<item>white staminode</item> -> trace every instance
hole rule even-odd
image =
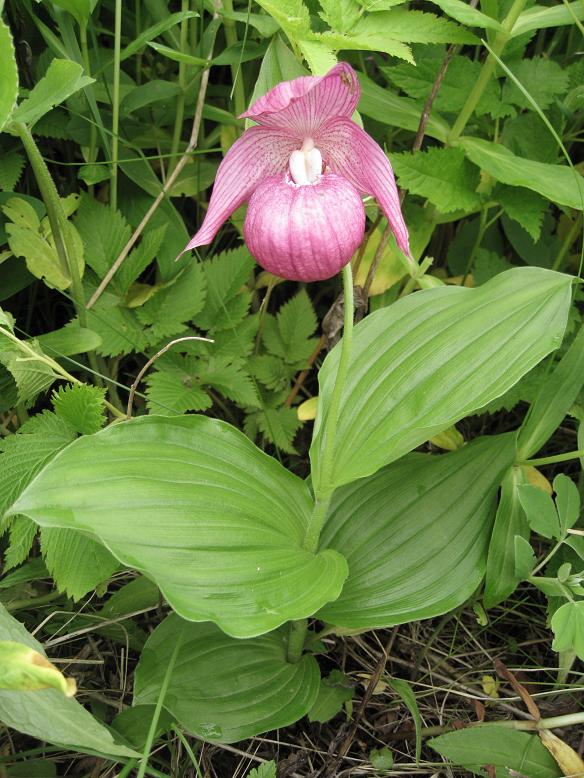
[[[322,173],[322,156],[319,149],[315,148],[313,139],[307,138],[304,142],[301,150],[296,150],[292,152],[289,161],[289,167],[291,176],[294,182],[298,185],[304,185],[314,183]]]

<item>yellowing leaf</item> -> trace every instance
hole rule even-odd
[[[429,439],[429,442],[439,448],[449,451],[454,451],[460,448],[466,443],[461,433],[457,430],[455,426],[453,426],[448,429]]]
[[[299,420],[304,422],[313,420],[316,416],[318,401],[318,396],[310,398],[302,403],[297,407],[297,415]]]
[[[484,693],[488,696],[494,699],[498,699],[499,695],[498,692],[499,685],[499,681],[491,675],[483,675],[481,681],[482,688]]]
[[[370,290],[370,296],[381,294],[391,287],[407,274],[407,269],[394,241],[390,239],[386,245],[374,275]],[[368,241],[355,277],[355,285],[363,287],[365,283],[369,270],[377,252],[378,246],[384,231],[380,226],[375,231]]]
[[[48,688],[55,688],[59,690],[67,697],[73,697],[76,691],[76,683],[74,679],[66,679],[60,671],[40,653],[26,645],[11,641],[0,641],[0,688],[18,691],[35,691]]]
[[[555,759],[562,771],[563,775],[573,778],[584,778],[584,762],[577,752],[550,731],[548,730],[543,730],[539,732],[542,743]]]
[[[528,483],[541,489],[550,495],[552,495],[553,491],[552,485],[546,477],[535,467],[528,465],[522,465],[522,469],[526,478],[527,478]]]

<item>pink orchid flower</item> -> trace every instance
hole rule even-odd
[[[229,150],[219,167],[208,209],[203,224],[188,244],[185,251],[211,242],[225,220],[242,204],[249,201],[244,227],[244,238],[251,254],[262,267],[276,275],[290,280],[313,281],[331,277],[347,264],[364,237],[365,215],[361,194],[374,195],[387,218],[401,250],[409,257],[408,231],[403,219],[393,171],[385,153],[369,135],[350,119],[360,98],[360,86],[354,70],[342,61],[321,77],[301,77],[279,84],[258,100],[241,116],[254,120],[258,125],[248,128]]]

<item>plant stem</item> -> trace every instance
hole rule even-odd
[[[35,598],[30,598],[18,600],[14,600],[6,604],[6,609],[10,612],[16,612],[20,610],[25,610],[50,603],[62,596],[62,593],[57,590]]]
[[[304,619],[291,622],[288,636],[287,661],[294,664],[300,660],[305,642],[308,624],[307,619]]]
[[[81,326],[86,326],[86,317],[81,280],[77,263],[69,254],[66,241],[66,234],[68,227],[67,221],[56,187],[28,126],[21,123],[15,123],[14,127],[22,142],[28,157],[45,206],[62,271],[71,278],[71,284],[74,302]]]
[[[348,370],[352,340],[354,308],[352,272],[350,262],[343,269],[344,313],[344,324],[343,335],[340,347],[340,354],[335,382],[330,400],[328,413],[323,423],[323,440],[324,444],[320,464],[320,481],[314,485],[315,495],[315,506],[307,528],[303,547],[313,553],[317,550],[320,534],[333,491],[332,476],[335,452],[334,451],[341,399]]]
[[[552,270],[559,270],[562,266],[564,259],[570,248],[575,241],[582,227],[582,215],[580,211],[576,217],[565,238],[554,262],[552,266]]]
[[[87,35],[87,29],[85,25],[80,25],[80,40],[82,56],[86,75],[91,78],[91,67],[88,48]],[[97,128],[93,121],[90,125],[90,143],[87,157],[88,163],[92,163],[96,160],[97,138]],[[93,185],[89,185],[89,190],[91,194],[93,191]]]
[[[185,105],[186,76],[187,64],[181,61],[179,64],[179,73],[178,80],[181,91],[177,98],[176,111],[171,150],[171,157],[169,163],[168,174],[170,174],[176,165],[183,125]],[[188,53],[188,19],[183,19],[181,23],[180,32],[180,51],[184,53]],[[181,5],[181,11],[185,12],[189,10],[189,0],[182,0]]]
[[[559,463],[584,457],[584,450],[575,450],[577,451],[568,452],[563,454],[553,455],[552,456],[526,460],[516,464],[523,465],[527,465],[536,467],[538,466]]]
[[[119,140],[118,134],[119,130],[119,100],[120,92],[121,32],[122,0],[115,0],[114,56],[113,104],[112,107],[112,164],[110,180],[110,205],[113,211],[117,209],[118,154]]]
[[[246,110],[246,106],[245,93],[240,66],[237,64],[231,64],[231,70],[233,82],[233,87],[235,114],[238,116]],[[231,19],[223,18],[223,22],[225,33],[226,42],[230,47],[234,45],[238,42],[236,27],[236,23]],[[228,13],[233,13],[233,4],[232,0],[223,0],[223,8]]]
[[[154,739],[163,704],[165,698],[179,650],[182,643],[182,631],[176,642],[170,659],[168,663],[152,719],[150,725],[139,769],[137,773],[137,778],[144,778],[148,764],[149,757]]]
[[[495,56],[489,54],[483,65],[479,76],[469,94],[447,138],[447,145],[451,144],[460,137],[479,102],[494,72],[497,63]],[[498,32],[493,43],[492,50],[496,56],[500,57],[509,39],[510,33],[518,17],[526,4],[526,0],[515,0],[502,24],[502,31]]]

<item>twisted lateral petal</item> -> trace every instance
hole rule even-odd
[[[266,127],[278,128],[301,140],[314,134],[328,120],[334,117],[350,117],[355,109],[360,96],[360,86],[354,71],[348,63],[340,62],[323,77],[302,77],[281,83],[255,102],[242,116],[253,120]]]
[[[222,224],[237,208],[247,201],[258,184],[265,178],[285,171],[291,154],[298,146],[297,142],[284,132],[260,127],[251,127],[232,146],[219,166],[206,216],[199,230],[188,243],[183,252],[211,242]]]
[[[348,118],[334,118],[322,127],[315,141],[331,171],[344,177],[362,192],[374,196],[388,220],[399,247],[411,259],[408,230],[402,215],[399,197],[392,168],[386,155],[377,143],[363,130]]]

